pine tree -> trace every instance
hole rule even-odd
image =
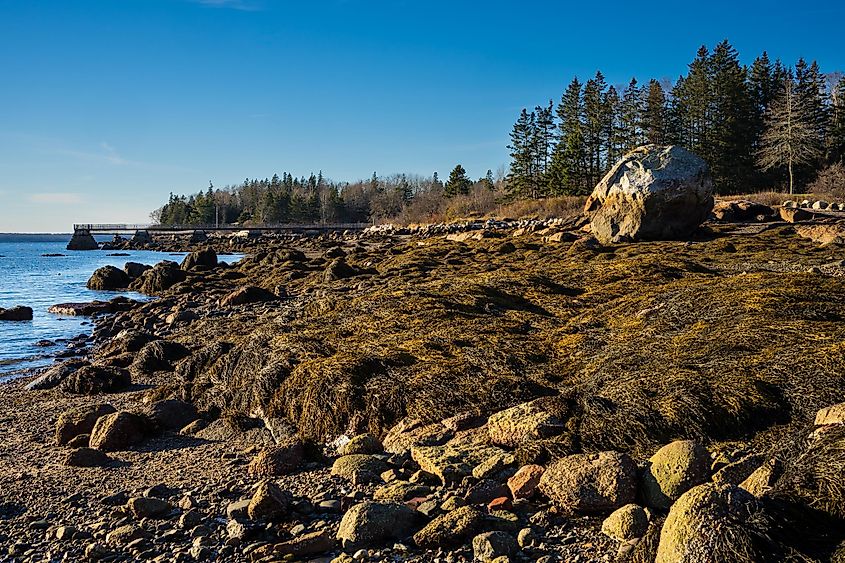
[[[660,83],[657,80],[653,79],[649,82],[642,119],[642,127],[644,134],[644,139],[645,143],[661,145],[666,144],[667,140],[667,110],[665,93]]]
[[[698,49],[695,60],[689,65],[689,71],[686,77],[677,81],[672,91],[673,107],[673,141],[698,154],[708,160],[711,155],[709,133],[711,122],[711,105],[712,95],[710,87],[710,60],[709,52],[705,45]]]
[[[533,133],[534,139],[532,146],[534,153],[534,162],[533,173],[529,180],[530,197],[535,198],[545,196],[548,179],[548,171],[553,150],[555,146],[556,135],[553,103],[550,99],[548,106],[539,106],[535,108],[536,119]]]
[[[450,176],[445,185],[444,190],[446,197],[453,197],[457,195],[468,195],[472,182],[468,177],[465,170],[462,166],[463,165],[457,164],[450,174]]]
[[[484,178],[479,181],[485,186],[485,187],[491,191],[495,191],[495,183],[492,171],[491,169],[488,169],[486,174]]]
[[[789,177],[789,194],[794,193],[796,167],[813,163],[820,157],[821,151],[813,121],[814,117],[812,107],[807,105],[807,101],[798,96],[796,82],[789,77],[783,86],[783,90],[771,104],[765,120],[765,130],[761,139],[761,145],[758,154],[758,164],[764,170],[787,167]]]

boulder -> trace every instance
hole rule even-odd
[[[290,500],[287,494],[277,485],[270,481],[263,481],[258,487],[250,500],[247,511],[250,519],[255,520],[270,520],[282,518],[286,516],[289,510]]]
[[[356,483],[360,483],[375,482],[380,480],[380,474],[388,469],[387,464],[381,459],[375,456],[362,454],[354,454],[340,457],[334,462],[331,470],[331,474],[345,478]]]
[[[687,490],[708,480],[710,476],[711,457],[706,448],[691,439],[673,442],[662,447],[647,461],[642,477],[642,495],[647,506],[665,510]]]
[[[493,444],[511,447],[515,447],[526,441],[537,439],[547,438],[561,433],[564,429],[563,423],[540,406],[540,400],[521,404],[491,415],[488,421],[488,431]]]
[[[183,345],[177,342],[165,340],[155,340],[144,345],[138,353],[131,365],[132,372],[147,374],[157,371],[172,371],[173,367],[172,363],[190,355],[190,351]]]
[[[106,451],[115,451],[124,450],[131,446],[141,443],[144,439],[147,431],[147,421],[141,416],[125,411],[119,411],[99,418],[94,425],[89,442],[91,447]]]
[[[150,537],[150,533],[143,529],[130,524],[126,524],[113,530],[106,535],[106,542],[115,545],[124,546],[136,540],[143,539]]]
[[[418,446],[410,448],[412,459],[419,465],[421,469],[438,477],[444,485],[459,482],[465,477],[471,475],[474,468],[492,457],[503,455],[507,453],[500,448],[481,444],[468,444],[455,443],[439,446]]]
[[[781,219],[786,222],[791,223],[806,221],[813,219],[815,215],[813,213],[809,212],[804,209],[796,207],[790,208],[782,207],[778,210]]]
[[[514,499],[530,499],[534,494],[539,485],[544,469],[538,465],[525,465],[518,470],[513,476],[508,479],[507,485]]]
[[[406,417],[388,431],[383,440],[384,450],[389,453],[404,453],[414,446],[427,446],[442,445],[454,436],[454,431],[439,423],[425,424],[421,420],[411,417]]]
[[[421,484],[398,480],[396,480],[376,490],[373,494],[373,499],[377,501],[401,502],[405,502],[415,498],[426,497],[431,493],[430,487]]]
[[[91,405],[71,408],[65,411],[60,414],[56,423],[55,437],[57,445],[65,445],[77,436],[91,433],[98,419],[108,414],[116,412],[115,408],[109,404],[95,404]]]
[[[585,213],[590,217],[592,234],[603,244],[644,240],[664,240],[688,237],[707,219],[714,205],[712,180],[707,165],[703,159],[680,147],[648,145],[632,150],[616,163],[595,188],[585,205]]]
[[[748,492],[758,498],[763,498],[773,487],[784,470],[779,461],[773,458],[764,463],[750,474],[738,487]]]
[[[342,446],[339,451],[341,455],[364,454],[379,454],[384,452],[383,444],[377,438],[370,434],[362,434],[352,438],[349,442]]]
[[[178,431],[199,418],[199,413],[194,405],[177,399],[167,399],[154,402],[146,410],[146,415],[154,429],[161,431]]]
[[[81,447],[70,451],[66,454],[63,460],[63,465],[70,467],[101,467],[109,464],[112,460],[107,454],[99,450],[88,447]]]
[[[128,275],[122,270],[110,265],[96,269],[86,284],[89,290],[118,290],[127,288],[131,281]]]
[[[472,541],[474,560],[484,563],[492,561],[500,557],[509,557],[514,555],[519,551],[519,547],[515,538],[506,532],[500,531],[484,532],[474,537]]]
[[[147,518],[156,519],[163,518],[169,515],[173,508],[168,502],[157,498],[149,497],[137,497],[128,499],[127,506],[136,518],[140,519]]]
[[[48,313],[64,316],[91,316],[101,314],[110,313],[114,310],[111,302],[105,301],[95,301],[90,302],[72,303],[62,303],[53,305],[48,308]]]
[[[262,288],[254,286],[244,286],[224,296],[220,301],[220,307],[228,307],[253,303],[275,301],[279,298],[274,294]]]
[[[507,498],[510,496],[510,492],[506,485],[490,479],[482,479],[470,487],[464,497],[467,504],[474,505],[487,505],[494,500],[502,497]]]
[[[307,558],[325,553],[335,549],[336,543],[333,537],[325,530],[320,530],[299,535],[292,539],[275,545],[275,553],[281,555],[291,555],[298,559]]]
[[[760,203],[742,200],[740,201],[720,201],[715,203],[712,213],[714,220],[732,223],[764,221],[770,220],[775,214],[775,210],[771,207]]]
[[[203,249],[189,253],[184,259],[181,265],[182,270],[208,269],[216,267],[218,264],[218,258],[216,253],[212,248],[208,247]]]
[[[539,490],[567,512],[598,513],[611,511],[633,502],[636,492],[636,465],[630,457],[623,453],[609,451],[600,453],[571,455],[553,462],[542,475],[539,486]]]
[[[344,258],[335,258],[326,268],[323,277],[324,282],[328,283],[337,280],[345,279],[359,275],[358,271],[347,263]]]
[[[761,507],[756,499],[744,490],[732,486],[721,487],[711,482],[693,488],[682,495],[672,506],[662,528],[655,563],[708,563],[714,561],[735,561],[740,553],[743,561],[760,561],[763,554],[756,552],[754,537],[746,525],[761,518]]]
[[[402,504],[389,503],[363,502],[352,507],[343,516],[336,536],[346,549],[380,544],[391,540],[396,541],[402,541],[411,534],[416,526],[419,516],[414,510]]]
[[[601,531],[609,537],[618,541],[624,542],[643,537],[648,529],[649,525],[649,520],[648,515],[643,508],[635,504],[628,504],[616,510],[607,517],[602,524]]]
[[[29,321],[33,319],[33,311],[30,307],[22,306],[17,306],[7,309],[0,308],[0,321]]]
[[[486,520],[485,514],[477,508],[470,506],[463,506],[436,518],[414,535],[414,542],[423,549],[435,549],[439,548],[452,549],[460,546],[468,539],[482,532],[485,526]]]
[[[304,443],[297,439],[291,439],[281,444],[265,448],[259,452],[248,466],[248,472],[250,476],[260,478],[280,476],[289,474],[297,470],[302,465],[305,453]]]
[[[77,359],[70,359],[54,365],[44,371],[35,379],[26,385],[26,390],[41,390],[50,389],[56,387],[69,375],[83,366],[88,365],[88,361]]]
[[[134,280],[130,285],[130,289],[149,295],[154,295],[164,291],[177,284],[187,279],[187,274],[175,262],[169,261],[162,261],[150,269],[143,272],[141,276]]]
[[[712,477],[713,482],[720,485],[739,485],[744,481],[767,460],[762,454],[749,454],[734,462],[726,465],[718,470]]]
[[[125,262],[123,270],[129,278],[133,280],[141,276],[143,273],[152,268],[151,266],[135,262]]]
[[[131,378],[129,372],[123,368],[99,365],[85,365],[65,376],[60,385],[61,389],[66,392],[76,394],[92,395],[102,393],[109,393],[123,391],[131,385]]]

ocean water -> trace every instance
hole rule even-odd
[[[93,291],[86,288],[86,282],[94,270],[107,264],[122,268],[127,260],[151,265],[163,260],[181,261],[185,254],[144,251],[124,251],[129,256],[108,256],[115,251],[69,251],[64,249],[71,235],[0,235],[0,307],[7,308],[17,305],[24,305],[33,308],[33,320],[20,322],[0,321],[0,381],[28,373],[33,369],[53,363],[55,354],[65,348],[61,341],[84,333],[90,334],[92,327],[90,319],[83,317],[64,317],[46,312],[50,306],[59,303],[107,300],[121,294],[141,301],[148,298],[134,292],[113,292]],[[58,341],[56,346],[44,348],[35,345],[42,340]],[[43,256],[46,254],[61,254],[61,256]]]

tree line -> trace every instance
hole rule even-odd
[[[748,67],[740,64],[738,54],[728,41],[722,41],[711,52],[702,45],[685,74],[669,85],[653,78],[641,85],[635,77],[621,91],[607,84],[601,71],[582,84],[577,77],[570,82],[557,105],[552,101],[530,111],[523,109],[512,129],[510,148],[511,164],[506,186],[510,198],[531,198],[589,193],[598,181],[625,152],[644,144],[678,144],[700,155],[709,163],[718,194],[740,193],[805,185],[822,167],[842,162],[845,155],[845,76],[822,74],[817,63],[800,60],[791,68],[763,53]]]
[[[405,215],[407,220],[420,221],[441,215],[445,207],[458,200],[485,198],[492,201],[494,194],[502,191],[503,173],[496,179],[490,169],[482,179],[471,180],[462,165],[457,164],[444,183],[435,171],[430,178],[412,174],[397,174],[381,177],[374,172],[370,179],[356,182],[335,182],[324,178],[322,172],[305,177],[295,177],[287,172],[264,179],[247,179],[241,184],[217,188],[210,184],[206,190],[189,195],[170,195],[167,203],[150,214],[154,222],[165,225],[204,225],[227,224],[343,223],[366,222]]]

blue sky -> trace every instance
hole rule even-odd
[[[675,79],[686,67],[698,46],[729,38],[747,63],[764,49],[790,63],[800,56],[818,60],[823,71],[844,70],[845,60],[841,32],[845,11],[840,2],[815,2],[813,6],[770,2],[655,3],[519,1],[255,0],[0,0],[0,231],[67,231],[73,222],[142,222],[171,192],[195,192],[212,182],[219,186],[288,171],[300,176],[321,170],[328,178],[350,180],[397,172],[446,175],[460,161],[474,177],[507,164],[508,133],[520,109],[558,97],[573,74],[585,79],[601,69],[611,84],[627,83],[631,76]]]

